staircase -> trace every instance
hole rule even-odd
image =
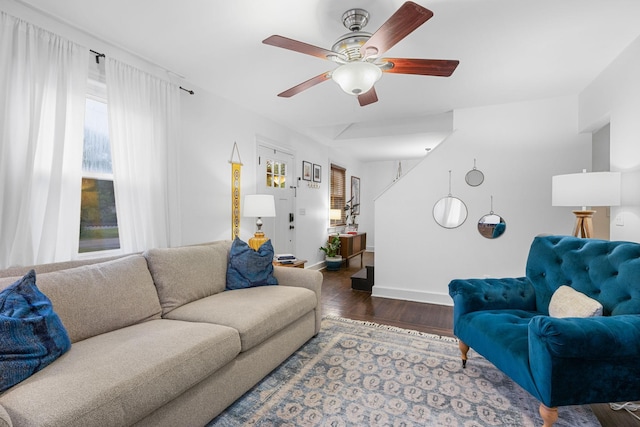
[[[357,272],[351,276],[351,286],[353,290],[358,290],[362,291],[371,292],[374,285],[374,265],[368,265],[362,269]]]

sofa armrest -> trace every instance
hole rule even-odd
[[[555,318],[547,316],[537,316],[531,319],[528,326],[528,339],[529,367],[538,397],[547,407],[604,402],[633,401],[640,399],[640,367],[637,360],[640,355],[640,315],[617,315],[603,317],[581,318]]]
[[[9,416],[9,415],[5,409],[1,404],[0,406],[0,427],[12,427],[13,425]]]
[[[597,360],[633,359],[637,361],[640,356],[640,315],[618,315],[610,316],[583,318],[555,318],[548,316],[535,316],[529,324],[529,345],[530,353],[543,351],[549,353],[552,357]]]
[[[309,289],[315,293],[317,298],[316,315],[316,335],[320,330],[322,317],[321,300],[321,291],[323,279],[323,275],[319,271],[315,270],[287,267],[280,267],[276,266],[274,269],[274,275],[278,281],[278,284],[282,286],[290,286],[301,287]]]
[[[535,310],[536,304],[534,288],[526,277],[506,278],[498,279],[494,278],[480,279],[457,279],[449,282],[449,294],[454,302],[454,321],[461,315],[475,311],[486,310],[508,309]]]

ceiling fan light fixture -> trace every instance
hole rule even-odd
[[[359,95],[368,92],[373,86],[382,76],[382,72],[379,67],[369,62],[355,61],[340,66],[332,72],[332,78],[341,88],[345,93],[352,95]]]

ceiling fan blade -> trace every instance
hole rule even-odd
[[[317,57],[323,59],[328,59],[329,56],[338,56],[338,53],[322,48],[292,39],[277,35],[273,35],[262,41],[265,44],[270,45]]]
[[[381,60],[392,64],[391,68],[382,67],[382,71],[387,73],[412,74],[436,76],[449,77],[454,71],[459,64],[459,60],[443,60],[421,59],[395,58],[384,58]]]
[[[293,87],[279,94],[277,96],[288,98],[293,96],[297,94],[318,84],[330,79],[330,72],[325,72]]]
[[[373,86],[370,90],[365,93],[358,96],[358,99],[360,106],[364,107],[364,106],[377,102],[378,100],[377,94],[374,87]]]
[[[433,12],[411,1],[407,1],[381,26],[361,48],[360,50],[364,56],[381,55],[392,47],[416,29],[433,16]]]

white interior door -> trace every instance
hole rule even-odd
[[[272,194],[275,200],[276,218],[263,218],[263,230],[266,236],[271,239],[276,254],[290,253],[295,255],[295,205],[294,158],[293,154],[281,151],[276,148],[263,145],[258,145],[258,151],[257,192],[261,194]]]

